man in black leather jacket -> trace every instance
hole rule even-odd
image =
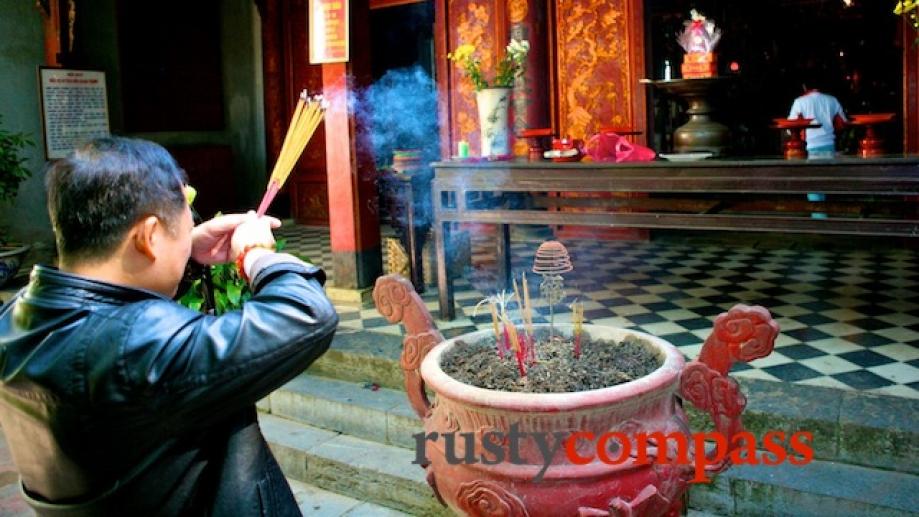
[[[0,311],[0,421],[21,476],[23,494],[39,515],[300,515],[293,496],[259,429],[254,403],[298,374],[328,348],[339,319],[323,291],[324,273],[290,255],[274,253],[271,227],[281,223],[251,214],[224,216],[194,227],[184,192],[185,175],[163,148],[147,141],[113,138],[95,141],[53,165],[47,176],[48,207],[57,240],[60,269],[36,265],[28,286]],[[172,300],[189,256],[203,264],[238,260],[255,293],[242,309],[216,318],[184,308]]]

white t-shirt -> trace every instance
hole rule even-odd
[[[806,129],[807,150],[834,145],[835,139],[833,121],[837,115],[846,120],[842,107],[838,100],[833,96],[814,90],[795,99],[788,118],[792,119],[801,117],[815,119],[814,122],[821,124],[820,128]]]

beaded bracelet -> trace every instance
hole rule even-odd
[[[271,251],[275,251],[275,245],[259,244],[252,244],[244,247],[243,251],[237,256],[235,263],[241,277],[248,283],[250,280],[245,271],[244,262],[246,255],[253,249],[258,248],[267,249]]]

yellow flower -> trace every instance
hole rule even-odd
[[[184,185],[184,191],[187,203],[190,205],[192,205],[196,197],[197,193],[196,189],[190,185]]]
[[[495,80],[489,81],[483,78],[482,65],[478,57],[474,55],[477,47],[468,43],[459,45],[454,52],[447,54],[447,58],[461,68],[472,83],[476,91],[491,87],[513,87],[514,79],[522,75],[525,68],[525,59],[529,49],[529,42],[525,40],[512,40],[508,46],[506,54],[497,62]]]
[[[448,54],[448,58],[456,62],[468,60],[472,55],[475,51],[475,46],[467,43],[468,44],[463,44],[458,47],[454,53]]]
[[[911,11],[919,7],[919,1],[915,0],[906,0],[898,2],[894,10],[894,14],[901,15]]]

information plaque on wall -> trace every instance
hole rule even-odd
[[[346,62],[349,60],[349,7],[348,0],[310,0],[308,13],[309,19],[309,42],[310,64]]]
[[[44,137],[47,159],[62,159],[76,147],[94,138],[109,136],[110,132],[106,91],[105,73],[101,71],[49,68],[41,67],[39,71]]]

